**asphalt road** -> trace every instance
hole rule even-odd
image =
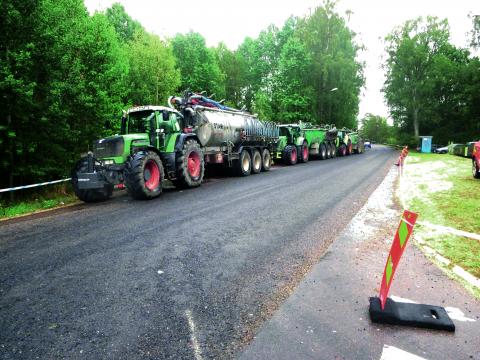
[[[211,178],[200,188],[183,191],[169,190],[153,201],[134,201],[122,193],[107,203],[73,207],[64,212],[0,225],[0,359],[60,358],[79,359],[161,359],[234,358],[263,323],[290,293],[312,266],[319,261],[325,249],[343,229],[383,178],[395,159],[395,151],[378,146],[364,154],[273,169],[269,172],[244,178]]]

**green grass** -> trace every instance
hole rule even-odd
[[[419,213],[418,221],[424,221],[439,225],[448,226],[460,230],[480,234],[480,181],[472,177],[471,170],[471,160],[451,155],[411,153],[405,166],[400,193],[408,209]],[[480,241],[436,232],[432,233],[429,229],[419,226],[416,230],[428,245],[442,255],[476,276],[480,278]]]
[[[57,186],[50,189],[26,195],[21,195],[22,197],[14,202],[0,201],[0,219],[10,218],[36,212],[42,210],[54,208],[75,202],[78,200],[73,193],[70,192],[66,186]]]

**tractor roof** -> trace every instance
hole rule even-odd
[[[131,108],[127,111],[128,115],[130,113],[142,111],[149,111],[147,110],[156,111],[166,111],[178,113],[177,111],[171,108],[163,106],[150,105],[147,105],[143,106],[136,106]]]

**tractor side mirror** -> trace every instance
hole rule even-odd
[[[163,111],[162,113],[162,117],[163,121],[168,121],[169,119],[169,112],[167,111]]]

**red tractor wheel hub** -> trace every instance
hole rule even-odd
[[[191,177],[196,178],[200,175],[201,168],[201,164],[200,157],[198,153],[194,151],[192,151],[188,156],[188,171]]]
[[[160,170],[158,164],[153,160],[148,160],[144,168],[144,175],[145,185],[148,189],[153,191],[154,190],[159,186],[160,182]]]

